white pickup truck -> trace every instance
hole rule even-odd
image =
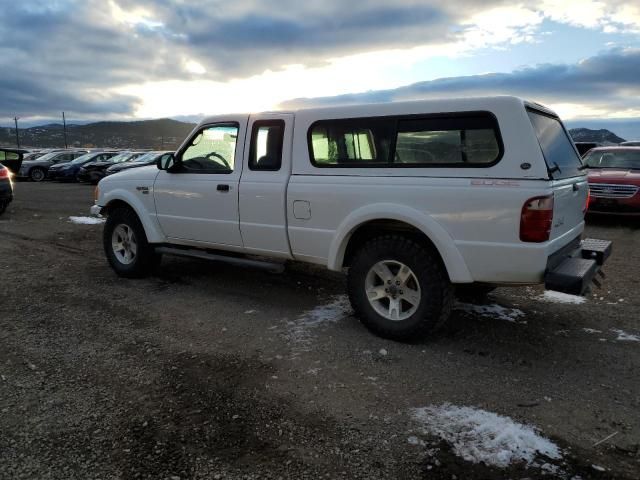
[[[348,293],[356,314],[371,331],[393,339],[413,339],[427,334],[449,317],[454,292],[487,291],[498,285],[546,284],[548,288],[585,295],[611,250],[610,241],[581,240],[588,197],[588,184],[579,155],[558,116],[543,106],[510,96],[307,109],[299,111],[215,116],[201,122],[174,155],[163,156],[156,167],[142,167],[108,177],[99,182],[92,214],[108,215],[104,230],[104,247],[109,263],[120,276],[137,277],[147,274],[165,253],[254,265],[268,265],[263,258],[309,262],[336,271],[348,270]]]

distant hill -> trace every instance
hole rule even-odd
[[[163,149],[176,149],[196,125],[169,119],[126,122],[100,122],[83,125],[67,125],[67,142],[69,146],[84,147],[140,148]],[[19,130],[21,146],[36,147],[64,147],[63,125],[59,124],[48,124]],[[15,130],[8,128],[0,128],[0,145],[15,145]]]
[[[141,121],[125,122],[100,122],[83,125],[67,124],[67,141],[69,146],[84,147],[141,148],[164,149],[176,149],[196,125],[196,124],[167,119]],[[20,129],[20,140],[21,146],[32,147],[64,147],[63,125],[59,124],[50,124],[23,129]],[[597,142],[607,144],[616,144],[626,140],[605,129],[573,128],[568,131],[575,142]],[[15,146],[15,130],[10,128],[0,128],[0,145],[9,146]]]
[[[612,132],[606,129],[595,130],[586,128],[573,128],[568,131],[575,142],[596,142],[606,144],[618,144],[626,140],[620,137],[619,137]]]

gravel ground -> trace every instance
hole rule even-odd
[[[614,253],[606,269],[608,276],[602,289],[582,304],[558,303],[537,288],[498,289],[485,305],[459,304],[447,326],[436,337],[413,345],[395,343],[372,336],[350,314],[344,296],[344,277],[315,268],[291,263],[282,275],[187,259],[165,258],[156,276],[141,280],[120,280],[107,266],[101,247],[101,226],[72,224],[68,216],[86,216],[93,196],[87,185],[24,182],[16,184],[16,199],[0,222],[0,479],[43,479],[376,478],[484,479],[489,478],[640,478],[640,340],[639,276],[640,256],[640,221],[590,219],[588,235],[614,240]],[[562,459],[538,458],[535,464],[513,463],[505,468],[465,460],[455,453],[460,446],[416,421],[413,409],[448,404],[479,408],[533,427],[562,450]]]

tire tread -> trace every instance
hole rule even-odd
[[[371,239],[365,243],[355,255],[349,272],[348,283],[348,293],[353,309],[362,322],[368,329],[385,338],[404,341],[423,338],[434,332],[444,324],[451,314],[454,296],[454,292],[445,270],[437,253],[433,249],[419,242],[408,236],[400,234],[385,234]],[[360,289],[360,285],[373,260],[385,251],[400,252],[405,256],[414,259],[410,266],[418,278],[429,277],[428,285],[421,285],[424,298],[432,300],[429,309],[437,311],[435,317],[423,317],[409,327],[402,330],[391,328],[379,321],[379,315],[372,310],[366,297]]]

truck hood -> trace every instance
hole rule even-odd
[[[140,181],[153,182],[159,171],[155,165],[150,166],[142,166],[144,167],[126,169],[119,172],[118,175],[108,176],[102,179],[99,184],[101,189],[106,188],[116,188],[120,182],[135,181]]]
[[[640,170],[606,168],[608,169],[589,169],[588,176],[588,181],[596,183],[601,183],[622,182],[627,183],[640,184]]]

